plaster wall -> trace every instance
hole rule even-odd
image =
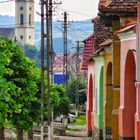
[[[88,81],[87,90],[88,88],[87,93],[87,108],[86,117],[87,131],[88,133],[92,133],[92,132],[94,128],[94,119],[93,106],[94,92],[94,62],[89,62],[88,65]]]
[[[125,78],[125,72],[126,72],[125,70],[127,55],[130,50],[133,53],[135,61],[134,59],[135,63],[136,61],[136,34],[132,31],[130,31],[125,33],[119,34],[119,36],[121,40],[121,54],[120,65],[121,63],[120,70],[121,70],[120,77],[120,99],[119,116],[119,135],[122,137],[133,137],[134,135],[132,130],[131,129],[127,129],[127,124],[129,120],[129,115],[124,121],[124,114],[128,113],[126,112],[127,106],[125,106],[125,104],[127,101],[127,99],[125,97],[125,85],[127,84],[125,80],[126,76]],[[136,104],[137,103],[133,104],[136,105]],[[131,99],[131,94],[130,97]]]
[[[101,70],[104,66],[104,58],[101,56],[99,56],[95,58],[95,89],[94,93],[95,91],[94,100],[94,126],[99,129],[103,129],[103,119],[101,115],[101,111],[103,111],[103,107],[101,107],[100,99],[101,98],[99,97],[104,95],[100,95],[100,78]]]

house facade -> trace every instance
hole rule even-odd
[[[92,91],[93,95],[87,98],[92,97],[93,101],[93,108],[91,121],[93,118],[92,125],[92,130],[93,140],[97,139],[116,140],[128,140],[132,139],[140,140],[140,97],[139,93],[140,73],[139,75],[140,67],[140,48],[139,50],[140,44],[139,34],[140,30],[140,1],[130,0],[99,0],[99,16],[93,19],[94,25],[94,51],[89,60],[93,60],[94,63],[88,63],[88,83],[91,83],[92,87],[88,85]]]

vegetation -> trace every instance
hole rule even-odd
[[[37,50],[38,49],[34,46],[28,45],[25,45],[21,46],[21,48],[24,52],[26,57],[30,58],[30,59],[35,61],[36,62],[36,66],[39,67],[41,66],[41,55],[40,57],[41,53],[41,52]]]
[[[51,103],[53,107],[54,117],[58,116],[62,114],[64,115],[68,115],[69,109],[69,100],[64,88],[63,87],[62,85],[54,85],[51,89],[51,95],[52,99]]]
[[[85,125],[86,123],[86,116],[84,115],[79,115],[75,122],[74,122],[71,124],[78,125]]]
[[[7,39],[0,38],[0,140],[4,140],[4,133],[5,121],[11,123],[14,128],[16,128],[18,135],[18,140],[22,140],[23,138],[23,131],[32,132],[33,122],[38,123],[40,123],[40,106],[41,102],[40,97],[40,70],[36,67],[34,62],[24,55],[23,51],[20,49],[18,45],[14,44],[11,40]],[[66,95],[65,91],[62,86],[54,85],[52,85],[51,90],[51,106],[60,111],[59,112],[58,114],[56,112],[55,116],[61,113],[67,114],[68,108],[69,110],[68,104],[69,106],[68,98]],[[46,84],[44,91],[45,89],[45,101],[47,98],[47,86]],[[44,111],[46,116],[45,116],[47,119],[47,104],[45,104],[45,109]],[[65,105],[66,109],[64,110],[62,109]],[[47,83],[46,79],[45,82]]]
[[[75,100],[76,94],[76,80],[73,76],[70,81],[68,83],[68,96],[72,104],[75,104],[75,102],[76,98]],[[85,91],[81,92],[79,94],[79,103],[80,105],[84,105],[86,101],[86,95]],[[79,90],[87,88],[86,87],[86,83],[85,85],[84,79],[83,81],[80,77],[79,84]]]

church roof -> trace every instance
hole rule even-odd
[[[15,35],[15,29],[13,28],[0,28],[0,36],[3,36],[5,38],[9,38],[13,39]]]

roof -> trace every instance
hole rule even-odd
[[[12,38],[10,39],[14,38],[15,34],[15,29],[13,28],[0,28],[0,36],[2,36],[6,38]]]
[[[112,1],[113,0],[100,0],[99,2],[98,9],[103,9],[107,7]]]
[[[124,32],[135,27],[136,25],[135,23],[134,25],[130,25],[118,30],[118,31],[115,32],[119,33]]]
[[[89,36],[85,39],[84,38],[84,42],[92,38],[94,38],[94,35],[93,34]]]
[[[84,40],[84,50],[82,56],[83,61],[82,59],[82,65],[81,69],[84,70],[86,70],[88,65],[86,61],[94,51],[94,35],[93,34],[89,36]]]
[[[99,11],[109,12],[113,14],[115,12],[121,14],[136,13],[137,13],[137,0],[100,0],[99,5],[98,7]]]
[[[132,28],[134,29],[134,32],[136,27],[137,21],[138,20],[131,18],[133,19],[131,19],[126,23],[125,27],[121,28],[115,32],[120,33],[126,31]]]
[[[105,27],[105,26],[102,22],[99,17],[92,20],[94,20],[94,51],[98,50],[99,49],[100,49],[99,43],[100,44],[104,42],[109,39],[112,39],[113,37],[113,32],[112,27]]]
[[[109,39],[99,45],[101,47],[102,47],[106,46],[111,45],[113,40],[111,39]]]

